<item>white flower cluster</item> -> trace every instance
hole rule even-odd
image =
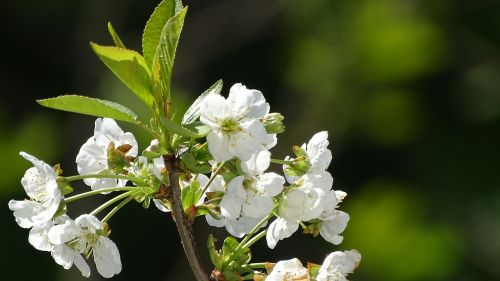
[[[331,151],[326,147],[329,145],[327,132],[321,132],[314,135],[308,143],[302,145],[301,150],[304,151],[309,168],[302,176],[287,176],[287,181],[291,184],[284,193],[277,212],[279,216],[276,220],[272,222],[267,233],[266,238],[269,247],[272,249],[277,245],[278,241],[289,237],[298,229],[301,222],[313,221],[316,220],[319,227],[319,232],[324,239],[333,244],[337,245],[341,243],[344,238],[338,234],[343,232],[346,227],[349,220],[349,215],[344,212],[335,210],[346,195],[346,192],[332,190],[333,178],[330,173],[326,171],[332,159]],[[296,160],[288,157],[284,160],[292,162]],[[287,167],[285,164],[284,169],[286,174]]]
[[[361,254],[355,250],[341,252],[337,251],[332,253],[327,256],[320,267],[317,275],[315,278],[316,281],[347,281],[346,277],[356,269],[361,260]],[[303,267],[302,263],[297,258],[288,260],[280,261],[274,265],[271,273],[266,277],[265,281],[282,281],[305,280],[311,280],[311,275],[307,268]]]
[[[283,131],[282,115],[270,112],[270,107],[259,90],[247,89],[243,84],[236,84],[231,87],[227,100],[215,92],[205,95],[188,110],[193,118],[183,118],[205,128],[206,135],[197,138],[175,135],[167,146],[156,139],[139,156],[137,141],[132,133],[124,132],[112,118],[97,118],[93,135],[83,144],[76,158],[79,175],[65,178],[60,175],[61,171],[23,152],[22,156],[33,163],[33,167],[27,170],[21,181],[29,200],[8,202],[17,222],[22,228],[31,228],[29,242],[38,250],[50,252],[55,261],[66,269],[74,265],[88,278],[90,271],[85,259],[93,256],[98,272],[108,279],[122,270],[118,248],[108,237],[107,220],[122,206],[133,199],[148,208],[151,200],[160,211],[170,212],[172,204],[168,195],[169,189],[176,186],[181,188],[182,205],[186,217],[191,219],[204,214],[209,225],[226,228],[230,234],[250,243],[249,239],[273,217],[277,217],[266,230],[257,235],[258,239],[265,236],[270,249],[276,248],[277,242],[290,236],[302,226],[305,233],[320,235],[328,242],[337,245],[343,241],[341,234],[347,226],[349,215],[337,209],[339,204],[346,196],[345,192],[332,189],[334,179],[327,170],[332,159],[327,132],[316,133],[307,144],[294,148],[295,158],[287,157],[283,160],[272,159],[270,149],[278,143],[276,134]],[[345,276],[353,271],[362,256],[354,250],[345,252],[335,252],[329,255],[319,270],[317,280],[346,280]],[[107,194],[115,191],[126,192],[105,203],[89,214],[82,214],[73,221],[66,213],[67,203],[92,195]],[[296,259],[278,263],[266,280],[308,280],[309,273]],[[89,186],[91,191],[64,199],[70,181],[79,179]],[[106,208],[123,199],[101,222],[95,215]],[[283,164],[284,176],[268,171],[271,163]],[[165,165],[172,158],[178,166],[178,170],[168,171]],[[179,173],[179,183],[171,183],[171,173]],[[167,128],[151,128],[153,135]],[[237,249],[244,253],[244,245],[239,245]]]
[[[55,261],[67,270],[74,264],[81,272],[84,277],[90,277],[90,269],[82,255],[86,257],[93,255],[98,272],[104,277],[109,278],[121,271],[121,262],[118,248],[108,237],[103,225],[95,216],[84,214],[72,221],[65,213],[64,196],[62,195],[58,184],[56,170],[44,162],[22,151],[21,155],[35,166],[28,169],[21,181],[26,193],[30,199],[22,201],[10,200],[9,207],[13,212],[17,223],[24,228],[31,228],[28,240],[38,250],[50,252]],[[109,167],[108,154],[110,147],[119,147],[125,144],[132,145],[126,147],[124,155],[137,156],[137,143],[132,133],[124,133],[118,126],[114,120],[106,118],[98,118],[96,122],[94,135],[83,145],[77,157],[78,170],[81,175],[92,174],[117,174]],[[111,178],[85,178],[84,182],[93,189],[125,186],[126,180]]]

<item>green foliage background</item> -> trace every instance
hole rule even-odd
[[[308,140],[314,132],[329,130],[334,156],[331,171],[336,179],[335,187],[350,194],[342,206],[351,216],[344,243],[337,247],[298,233],[292,238],[279,243],[272,253],[261,242],[254,251],[254,260],[274,260],[295,257],[319,263],[331,250],[356,248],[362,252],[364,260],[352,280],[390,281],[435,280],[500,280],[500,240],[500,2],[492,0],[469,1],[327,0],[194,0],[184,2],[189,8],[174,67],[173,96],[177,106],[184,108],[219,78],[225,79],[225,94],[232,83],[240,82],[263,91],[274,111],[283,113],[288,130],[281,136],[279,148],[272,150],[276,159],[287,155],[291,146]],[[147,113],[141,102],[106,69],[88,46],[89,41],[111,46],[112,40],[107,36],[106,22],[110,20],[128,48],[140,50],[142,29],[158,1],[109,0],[4,1],[0,3],[1,61],[0,149],[2,153],[0,187],[3,253],[0,258],[2,280],[84,280],[75,270],[65,271],[55,264],[47,253],[38,252],[27,243],[28,231],[18,228],[7,206],[7,200],[24,198],[19,180],[30,164],[17,155],[21,149],[53,164],[60,162],[67,175],[76,173],[74,160],[79,148],[92,134],[94,118],[45,109],[37,105],[35,100],[72,92],[121,102],[138,113]],[[124,268],[115,280],[192,280],[171,219],[153,208],[146,210],[131,204],[111,221],[113,239],[120,247]],[[201,250],[210,231],[223,238],[224,231],[210,229],[201,218],[195,225]],[[88,205],[78,205],[73,214],[88,211],[99,202],[86,201]],[[147,136],[136,135],[144,148],[147,144]],[[94,270],[91,280],[101,280]]]

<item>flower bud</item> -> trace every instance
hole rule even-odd
[[[277,134],[281,133],[285,131],[285,127],[283,123],[284,117],[279,113],[269,113],[264,117],[263,122],[264,125],[267,133],[270,134]]]

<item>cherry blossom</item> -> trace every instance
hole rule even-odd
[[[36,225],[40,225],[50,221],[59,208],[59,204],[63,197],[60,191],[56,180],[57,176],[55,170],[49,165],[44,162],[39,160],[35,157],[24,152],[19,154],[32,163],[34,167],[29,168],[25,173],[21,181],[23,187],[30,200],[16,201],[18,200],[10,200],[8,205],[10,210],[14,211],[14,215],[17,223],[24,228],[30,228]]]
[[[104,174],[115,175],[116,173],[110,165],[110,159],[108,159],[108,150],[124,148],[124,156],[137,156],[138,150],[138,145],[133,134],[129,132],[124,132],[113,119],[105,118],[98,118],[95,122],[94,136],[90,137],[81,148],[76,158],[76,161],[79,174],[83,175],[100,174]],[[87,178],[83,181],[94,190],[117,186],[125,186],[127,180],[110,177],[111,178]]]
[[[231,87],[229,95],[227,99],[219,95],[208,95],[202,102],[200,106],[200,121],[212,129],[207,136],[207,140],[210,152],[216,161],[225,161],[230,159],[236,157],[244,161],[248,160],[252,155],[262,150],[266,150],[272,148],[276,143],[276,135],[267,133],[263,123],[260,119],[264,118],[269,112],[269,105],[260,91],[248,89],[243,85],[238,83]]]

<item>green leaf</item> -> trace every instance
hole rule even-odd
[[[228,261],[227,260],[234,251],[239,244],[239,243],[234,237],[230,236],[228,236],[223,242],[222,248],[222,252],[224,259],[224,261]]]
[[[153,106],[153,98],[151,80],[151,76],[146,65],[143,57],[138,53],[134,51],[111,46],[101,46],[91,42],[91,47],[103,62],[118,78],[150,108]]]
[[[200,114],[200,106],[203,101],[208,95],[213,94],[220,94],[221,91],[223,86],[223,80],[219,80],[216,82],[208,89],[199,96],[188,109],[184,115],[182,120],[182,124],[189,124],[195,121],[199,118]]]
[[[117,33],[116,32],[114,28],[111,23],[112,22],[108,22],[108,26],[107,24],[109,34],[110,34],[116,46],[117,47],[121,48],[126,49],[126,48],[124,44]]]
[[[147,65],[149,70],[152,68],[153,62],[162,31],[167,21],[180,11],[182,7],[181,1],[177,0],[163,0],[155,9],[150,18],[146,24],[143,34],[142,41],[143,54]]]
[[[157,99],[161,99],[168,102],[170,101],[170,91],[172,71],[175,58],[176,49],[179,41],[180,34],[182,30],[185,16],[187,11],[187,6],[178,13],[167,21],[160,35],[159,41],[153,61],[152,70],[154,83],[155,83],[155,95]],[[159,97],[159,92],[163,96]]]
[[[192,138],[200,138],[205,136],[201,135],[200,135],[195,132],[192,131],[166,118],[162,118],[161,121],[165,128],[172,133],[174,133],[185,137]]]
[[[199,183],[196,181],[192,181],[191,184],[182,189],[181,198],[181,199],[184,211],[185,210],[194,205],[195,205],[196,197],[196,193],[200,188]]]
[[[209,254],[210,259],[213,265],[218,269],[220,268],[222,264],[220,254],[216,249],[215,246],[215,242],[216,240],[211,233],[209,236],[207,242],[207,246]]]
[[[36,100],[40,105],[51,108],[66,111],[83,114],[100,117],[105,117],[136,124],[138,123],[138,118],[136,114],[126,107],[120,104],[113,102],[99,99],[76,95],[64,95],[62,96],[40,100]]]

